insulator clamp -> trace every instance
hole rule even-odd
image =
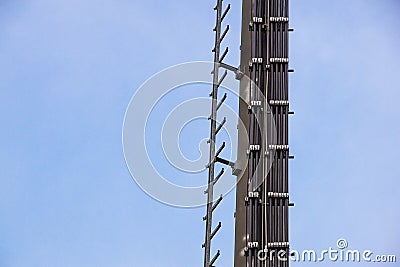
[[[253,108],[258,108],[262,107],[262,101],[260,101],[254,100],[256,101],[251,101],[250,105],[248,106],[248,110],[251,110]]]
[[[252,22],[255,23],[263,23],[263,18],[261,17],[253,17]]]
[[[249,61],[249,66],[251,67],[255,64],[262,64],[263,62],[263,58],[252,58],[250,62]]]
[[[259,246],[259,242],[255,241],[256,242],[248,242],[247,244],[247,248],[250,249],[258,248]]]
[[[267,244],[268,248],[289,248],[290,246],[289,242],[272,242]]]
[[[248,192],[248,198],[259,198],[260,196],[259,192],[255,191],[256,192]]]
[[[261,145],[250,145],[249,150],[252,151],[259,151],[261,149]]]
[[[272,150],[289,150],[289,145],[269,145],[269,149]]]
[[[270,22],[288,22],[289,20],[289,18],[287,17],[270,17]]]
[[[256,191],[254,192],[248,192],[248,196],[246,198],[245,196],[245,201],[246,205],[247,205],[250,199],[259,199],[260,197],[260,193]]]
[[[289,101],[287,100],[270,100],[269,103],[270,105],[283,106],[287,106],[289,105]]]
[[[270,58],[270,62],[273,63],[289,63],[289,59],[287,58]]]
[[[275,198],[289,198],[289,193],[282,193],[272,192],[268,192],[268,197]]]

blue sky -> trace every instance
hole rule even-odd
[[[177,209],[157,202],[143,193],[133,181],[126,167],[121,142],[121,130],[126,107],[135,91],[147,78],[166,67],[188,61],[212,59],[214,12],[214,1],[85,1],[16,0],[0,2],[0,120],[1,124],[0,181],[0,267],[38,266],[71,267],[198,266],[202,264],[203,217],[204,209]],[[400,5],[396,0],[346,0],[330,1],[291,1],[291,26],[297,30],[291,34],[291,65],[296,71],[290,78],[292,109],[297,113],[291,120],[291,148],[296,157],[291,166],[291,196],[296,205],[291,211],[291,242],[293,248],[322,250],[334,246],[338,238],[347,238],[352,249],[369,249],[381,254],[395,254],[400,257],[398,204],[400,199],[398,154],[400,131],[398,101],[400,94],[398,71],[400,34],[398,29]],[[225,224],[215,244],[223,253],[218,266],[232,266],[234,197],[231,193],[216,214]],[[233,1],[229,19],[232,29],[226,41],[232,50],[226,62],[239,65],[240,1]],[[198,145],[188,139],[182,141],[186,152],[197,151]],[[204,134],[208,136],[208,128],[199,128]],[[341,266],[347,263],[322,263]]]

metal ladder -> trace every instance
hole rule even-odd
[[[206,215],[202,218],[206,222],[205,241],[202,247],[205,249],[204,254],[204,267],[213,267],[215,263],[221,254],[219,249],[211,259],[211,242],[222,226],[221,221],[213,230],[213,213],[223,199],[222,195],[216,200],[214,200],[214,186],[226,171],[223,167],[215,177],[216,162],[226,163],[219,156],[225,147],[225,142],[222,143],[218,150],[216,150],[216,143],[217,135],[222,129],[226,121],[226,117],[217,127],[217,113],[228,96],[225,94],[218,102],[218,90],[228,73],[226,69],[220,78],[219,73],[219,69],[223,67],[227,68],[228,65],[224,64],[223,61],[228,53],[228,46],[221,55],[221,44],[230,29],[228,24],[222,33],[222,24],[228,13],[231,7],[229,4],[223,12],[223,0],[217,0],[217,3],[214,9],[216,12],[216,25],[214,29],[215,33],[215,45],[212,51],[214,54],[214,67],[212,72],[213,76],[213,87],[210,96],[212,99],[210,122],[210,139],[208,140],[210,148],[209,163],[207,166],[208,170],[208,187],[205,193],[207,196],[207,208]]]

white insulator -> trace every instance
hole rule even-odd
[[[290,245],[289,242],[271,242],[273,243],[269,243],[266,245],[270,248],[277,247],[283,248],[287,248],[291,246]]]
[[[287,58],[270,58],[270,62],[273,63],[288,63],[289,61],[289,59]]]
[[[259,244],[259,242],[248,242],[248,248],[258,248]]]
[[[262,64],[263,62],[263,58],[252,58],[249,63],[250,68],[251,67],[255,64]]]
[[[259,198],[259,192],[248,192],[248,198]]]
[[[289,150],[289,145],[269,145],[269,149],[272,150]]]
[[[252,151],[259,151],[261,148],[261,146],[259,145],[250,145],[249,150]]]
[[[262,101],[251,101],[251,106],[261,106],[262,105]]]
[[[263,58],[252,58],[252,63],[262,63],[263,62]]]
[[[270,17],[270,21],[273,22],[288,22],[289,20],[289,18],[287,17]]]
[[[287,100],[270,100],[269,103],[271,105],[279,105],[284,106],[289,105],[289,101]]]
[[[272,192],[268,192],[268,197],[281,198],[289,198],[289,193],[282,193]]]
[[[263,18],[261,17],[253,17],[253,23],[263,23]]]

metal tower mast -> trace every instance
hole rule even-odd
[[[203,218],[206,223],[204,263],[204,267],[213,267],[220,254],[219,249],[211,259],[211,242],[221,227],[221,222],[213,229],[213,212],[222,201],[222,196],[214,201],[214,186],[224,173],[223,167],[215,177],[216,163],[223,163],[233,168],[233,173],[238,176],[236,191],[235,234],[234,267],[289,267],[289,229],[288,210],[293,204],[289,203],[288,160],[294,157],[289,155],[288,132],[288,116],[294,113],[289,111],[288,90],[288,73],[293,71],[288,67],[289,37],[289,0],[243,0],[242,5],[241,65],[238,69],[222,62],[228,52],[228,48],[221,54],[221,43],[229,30],[229,24],[222,33],[222,23],[230,8],[229,4],[223,13],[223,0],[217,0],[216,10],[215,43],[214,50],[213,89],[210,95],[212,102],[210,121],[210,161],[207,166],[209,170],[207,194],[207,213]],[[226,93],[218,103],[218,90],[227,74],[227,70],[235,72],[240,84],[239,117],[246,129],[238,128],[238,155],[248,154],[244,161],[241,157],[235,164],[218,156],[225,147],[224,141],[216,151],[217,135],[226,122],[226,117],[218,126],[216,119],[218,110],[226,99]],[[227,69],[219,78],[219,68]],[[251,79],[241,79],[245,75]]]
[[[241,80],[240,94],[245,97],[239,103],[239,110],[240,118],[246,126],[249,135],[250,147],[244,147],[243,137],[248,133],[239,132],[238,155],[242,151],[248,151],[248,162],[236,187],[235,242],[235,267],[286,267],[290,264],[283,259],[289,259],[289,251],[288,208],[293,205],[289,203],[288,172],[288,160],[293,157],[289,156],[288,133],[288,118],[289,114],[288,85],[289,61],[288,57],[289,13],[288,0],[243,0],[242,13],[241,71],[250,78],[255,85],[249,85],[245,79]]]

